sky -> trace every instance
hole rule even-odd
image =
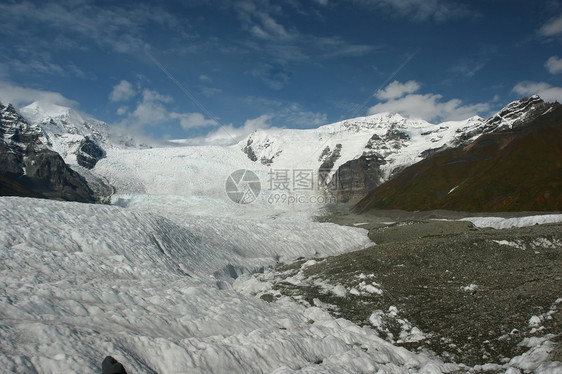
[[[350,118],[389,111],[435,123],[464,119],[476,115],[487,117],[513,100],[538,93],[546,101],[562,101],[562,1],[486,0],[282,0],[91,1],[85,0],[0,1],[0,12],[3,24],[0,30],[0,101],[20,107],[39,100],[72,107],[128,131],[162,139],[190,138],[195,140],[220,142],[240,138],[256,129],[273,127],[288,128],[312,128]]]

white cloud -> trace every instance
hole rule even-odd
[[[557,74],[562,73],[562,59],[557,56],[552,56],[546,61],[545,66],[549,73],[553,74]]]
[[[254,131],[259,129],[263,129],[271,127],[270,120],[271,122],[272,116],[268,114],[265,114],[253,119],[246,120],[242,128],[246,130],[243,131],[251,131],[248,134]]]
[[[171,113],[169,118],[175,119],[179,119],[182,128],[187,129],[198,127],[210,127],[217,126],[218,122],[212,119],[207,119],[200,113]]]
[[[375,95],[378,99],[383,100],[388,100],[400,98],[406,94],[410,94],[415,92],[419,90],[420,86],[416,81],[411,80],[405,83],[401,83],[395,80],[388,85],[383,89],[377,91]]]
[[[308,111],[299,104],[295,103],[288,103],[279,110],[275,111],[272,116],[276,123],[280,124],[284,127],[295,128],[315,128],[327,123],[327,115],[324,113]]]
[[[408,117],[419,118],[429,121],[436,121],[459,120],[466,119],[480,113],[486,114],[491,108],[489,103],[481,103],[470,105],[466,105],[459,99],[452,99],[447,101],[443,101],[443,96],[438,94],[413,94],[419,89],[419,85],[416,81],[411,81],[404,83],[394,81],[382,90],[377,92],[376,97],[384,101],[371,107],[367,112],[370,114],[385,112],[394,112]]]
[[[127,113],[128,109],[128,107],[127,106],[123,106],[119,108],[118,109],[116,112],[119,116],[121,116]]]
[[[224,125],[213,131],[203,137],[190,139],[186,141],[187,144],[202,145],[202,144],[211,145],[228,145],[235,144],[242,140],[253,132],[259,129],[265,129],[272,128],[270,122],[273,116],[267,113],[256,118],[245,121],[244,125],[240,127],[234,127],[232,124]]]
[[[364,44],[352,44],[338,37],[333,36],[331,37],[321,37],[312,36],[304,38],[306,43],[319,49],[320,51],[319,57],[326,58],[353,57],[363,56],[378,49],[378,47]]]
[[[168,103],[172,101],[172,98],[160,94],[156,91],[145,89],[142,94],[143,100],[137,104],[135,109],[125,120],[125,125],[131,125],[135,127],[142,127],[148,125],[154,126],[170,119],[169,112],[163,103]]]
[[[109,97],[112,102],[124,101],[128,100],[136,95],[137,93],[132,84],[126,80],[122,80],[121,82],[114,86],[111,93]]]
[[[356,44],[337,36],[320,36],[313,34],[308,34],[299,30],[300,25],[295,24],[289,13],[285,13],[286,8],[291,8],[300,12],[305,12],[302,8],[303,4],[293,1],[284,2],[268,0],[246,0],[232,2],[232,7],[243,29],[254,38],[243,43],[239,43],[236,47],[223,45],[219,49],[245,53],[249,50],[257,56],[267,57],[256,59],[256,65],[249,64],[248,71],[262,80],[275,91],[284,87],[290,77],[286,77],[269,67],[282,67],[286,74],[290,62],[308,62],[316,64],[320,60],[347,57],[354,57],[366,55],[374,51],[379,47],[365,44]],[[328,4],[328,0],[318,2],[323,6]]]
[[[291,80],[292,73],[285,64],[280,64],[260,63],[255,66],[253,70],[248,72],[253,76],[258,78],[264,82],[267,86],[273,90],[280,90],[284,88],[286,84]]]
[[[168,110],[164,104],[172,101],[172,98],[158,93],[156,91],[145,89],[142,93],[142,100],[138,102],[135,109],[131,112],[128,111],[128,107],[124,106],[119,108],[116,113],[119,115],[127,115],[118,125],[122,127],[128,127],[141,128],[145,126],[156,126],[163,122],[170,120],[170,115]]]
[[[513,92],[524,96],[539,95],[543,100],[548,101],[555,101],[562,102],[562,87],[556,87],[552,86],[548,83],[544,82],[523,81],[518,83],[513,89]]]
[[[164,121],[168,119],[168,113],[165,107],[161,103],[150,101],[144,101],[139,103],[135,110],[129,116],[127,120],[128,124],[132,125],[136,127],[143,127],[147,125],[155,126]]]
[[[128,107],[124,106],[118,109],[117,114],[122,115],[128,115],[118,124],[122,127],[130,127],[140,129],[146,126],[155,126],[172,121],[177,121],[183,129],[189,129],[199,127],[215,127],[220,124],[214,119],[207,119],[202,113],[181,113],[170,111],[166,104],[172,103],[173,99],[154,90],[144,89],[142,92],[142,100],[139,101],[133,111],[129,112]]]
[[[173,101],[172,97],[160,94],[156,91],[147,89],[144,90],[143,91],[143,102],[158,102],[169,103]]]
[[[556,36],[560,34],[562,34],[562,15],[559,16],[550,20],[545,24],[543,25],[539,31],[539,33],[545,36]]]
[[[35,101],[39,101],[64,106],[77,108],[78,104],[76,101],[66,98],[62,94],[55,92],[17,86],[9,83],[0,82],[0,101],[5,105],[10,103],[16,107],[21,107],[29,104]]]
[[[34,73],[47,75],[51,75],[66,76],[68,71],[60,65],[45,60],[21,59],[13,59],[9,61],[10,68],[15,71],[29,73]]]

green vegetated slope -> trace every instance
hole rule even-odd
[[[461,210],[470,212],[519,211],[562,211],[562,105],[556,105],[551,112],[537,118],[527,125],[503,132],[484,134],[467,146],[443,151],[407,168],[398,176],[373,190],[354,207],[355,211],[362,212],[374,209],[430,210],[435,209]]]

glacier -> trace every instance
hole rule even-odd
[[[301,219],[289,220],[256,219],[251,217],[215,217],[189,214],[166,216],[143,209],[1,196],[0,201],[0,322],[0,372],[12,373],[99,373],[102,358],[109,354],[124,364],[128,372],[141,373],[368,373],[437,373],[457,371],[465,366],[444,363],[428,353],[414,353],[383,340],[372,330],[332,316],[318,307],[304,307],[286,296],[271,304],[244,291],[259,287],[250,274],[263,271],[269,265],[302,257],[320,257],[363,248],[371,243],[363,229]],[[535,362],[548,351],[550,341],[537,341],[530,352],[513,359],[514,367],[531,366],[539,372],[557,368]],[[498,366],[498,371],[512,366]]]
[[[158,214],[118,207],[20,198],[2,197],[0,201],[0,257],[0,280],[2,287],[0,298],[0,366],[2,371],[29,373],[98,372],[102,358],[109,353],[123,363],[129,372],[142,373],[236,372],[361,372],[377,370],[400,372],[449,367],[439,361],[390,345],[368,329],[358,327],[347,321],[335,319],[317,308],[304,308],[288,300],[271,303],[236,292],[231,285],[235,277],[246,272],[259,271],[261,267],[302,256],[323,256],[361,248],[368,244],[365,230],[312,222],[264,222],[185,215],[183,222],[173,221]]]

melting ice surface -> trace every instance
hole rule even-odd
[[[361,328],[344,319],[335,319],[317,307],[306,308],[286,298],[270,304],[243,291],[256,286],[250,277],[240,277],[281,261],[331,255],[363,248],[370,243],[365,230],[311,221],[317,207],[272,207],[263,201],[247,206],[238,206],[224,198],[224,181],[229,172],[250,165],[227,150],[194,147],[168,150],[111,151],[95,170],[118,189],[112,205],[92,205],[21,198],[0,197],[0,371],[22,373],[100,373],[100,363],[107,354],[123,363],[129,373],[274,373],[448,372],[459,368],[425,354],[413,353],[384,341],[371,328]],[[265,168],[256,172],[266,175]]]
[[[290,372],[297,370],[331,372],[375,370],[404,371],[442,364],[393,346],[380,339],[369,329],[363,329],[343,320],[335,320],[317,308],[306,309],[287,300],[271,304],[236,292],[230,284],[237,275],[280,261],[302,256],[328,255],[364,247],[367,243],[366,234],[360,229],[339,227],[331,224],[246,220],[184,215],[183,220],[173,221],[158,214],[112,206],[91,205],[18,198],[0,198],[0,280],[2,284],[0,299],[0,366],[2,371],[27,373],[98,372],[104,355],[112,354],[132,373],[247,372]]]

